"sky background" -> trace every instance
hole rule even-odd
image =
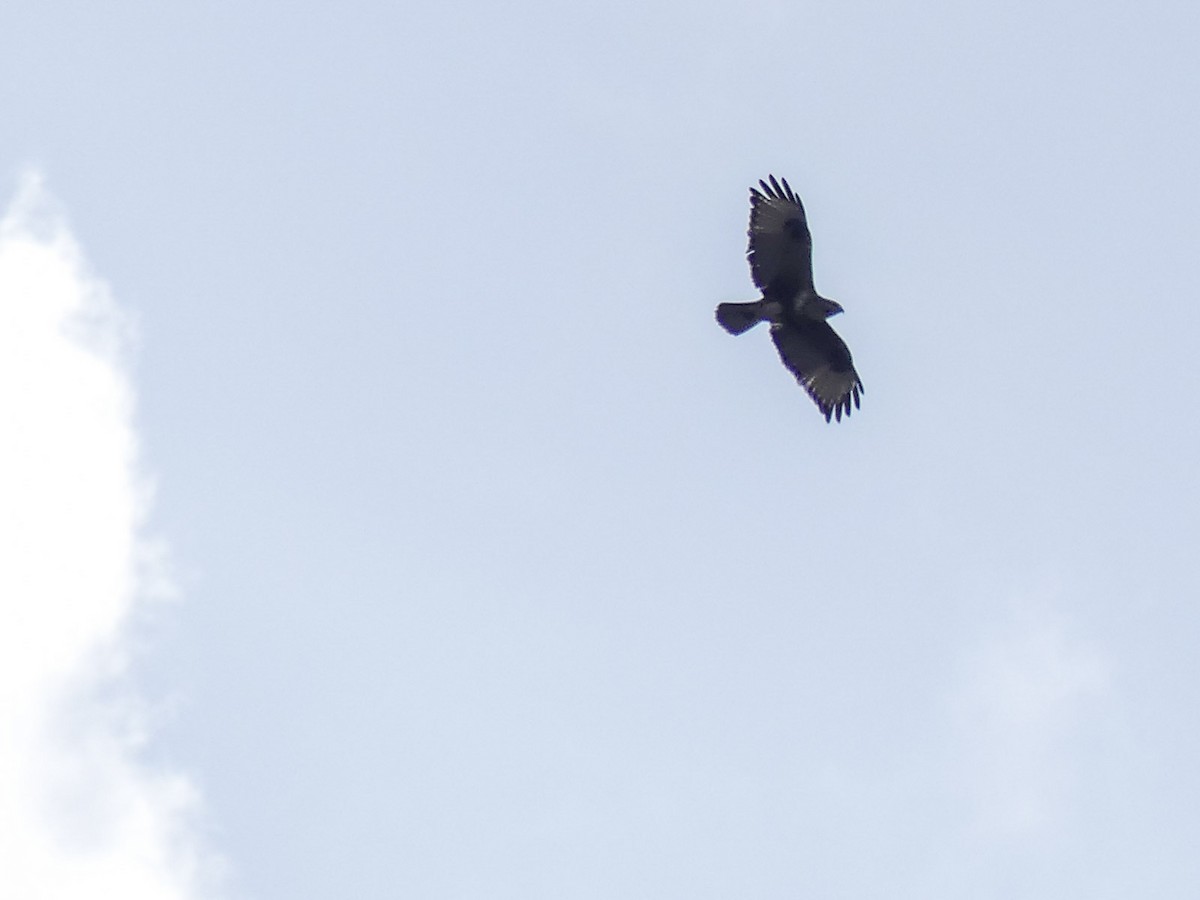
[[[48,348],[5,358],[7,442],[2,560],[35,560],[0,585],[10,651],[6,719],[23,737],[0,783],[23,798],[0,824],[0,895],[87,897],[89,880],[38,881],[38,872],[126,872],[123,897],[704,898],[1193,898],[1200,886],[1198,478],[1195,255],[1200,238],[1200,10],[1185,2],[578,4],[40,3],[0,9],[0,176],[11,203],[0,243],[4,347]],[[754,298],[744,257],[749,186],[769,173],[787,177],[808,206],[817,288],[847,308],[836,322],[868,390],[852,419],[828,426],[777,359],[762,328],[734,340],[711,320],[716,302]],[[86,557],[112,577],[55,580]],[[46,509],[57,519],[95,528],[27,528]]]

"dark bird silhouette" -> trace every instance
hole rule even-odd
[[[773,175],[759,183],[761,190],[752,187],[748,255],[753,281],[762,292],[762,299],[748,303],[721,303],[716,310],[717,322],[732,335],[742,334],[761,321],[770,322],[771,335],[781,359],[828,420],[851,414],[851,404],[858,409],[864,386],[853,365],[849,348],[825,320],[843,311],[841,304],[818,295],[813,285],[811,236],[802,202],[784,179],[777,181]]]

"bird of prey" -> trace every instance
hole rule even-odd
[[[717,322],[732,335],[742,334],[761,321],[769,321],[772,338],[783,363],[805,389],[829,422],[835,415],[838,421],[859,406],[860,395],[865,392],[846,345],[825,320],[843,311],[841,304],[818,295],[813,284],[810,234],[803,205],[784,178],[778,181],[773,175],[751,190],[748,259],[755,285],[762,291],[762,299],[748,303],[721,303],[716,310]]]

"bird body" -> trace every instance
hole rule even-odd
[[[772,339],[782,360],[828,420],[851,414],[851,403],[857,409],[864,387],[853,365],[850,350],[825,320],[844,311],[838,302],[819,296],[813,284],[810,233],[803,204],[784,179],[780,182],[770,175],[768,181],[759,181],[761,189],[751,187],[751,210],[748,255],[753,281],[762,292],[762,299],[747,303],[722,303],[716,309],[717,322],[728,332],[737,336],[762,321],[770,322]]]

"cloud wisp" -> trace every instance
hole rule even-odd
[[[186,776],[153,769],[138,756],[145,737],[140,704],[127,675],[130,618],[153,586],[150,546],[141,532],[149,494],[139,463],[133,420],[133,393],[121,359],[126,326],[105,285],[88,270],[79,247],[36,175],[26,175],[0,226],[0,687],[0,896],[51,898],[112,896],[133,900],[205,896],[217,865],[196,831],[198,795]]]
[[[992,837],[1043,839],[1057,827],[1072,805],[1074,760],[1078,757],[1079,744],[1103,715],[1109,698],[1109,674],[1106,659],[1097,647],[1073,635],[1064,620],[1045,609],[1027,610],[1011,625],[974,650],[957,698],[958,715],[966,762],[964,777],[966,792],[974,801],[976,827]]]

